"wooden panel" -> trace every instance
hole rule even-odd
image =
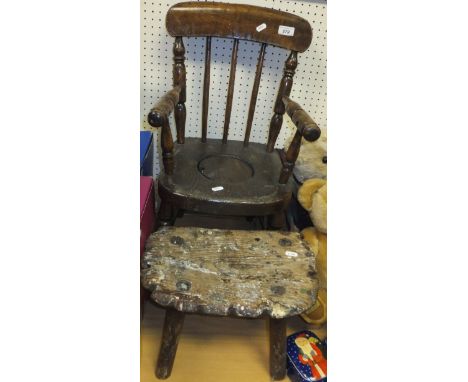
[[[309,309],[315,303],[318,287],[315,265],[315,255],[297,232],[251,231],[210,229],[190,227],[165,227],[148,237],[142,263],[142,285],[151,292],[151,299],[163,306],[174,308],[182,312],[190,312],[217,315],[232,315],[242,317],[259,317],[265,314],[278,319],[297,315]]]
[[[304,52],[310,45],[312,38],[312,30],[310,25],[305,19],[288,13],[267,8],[240,4],[231,4],[212,2],[184,2],[171,7],[166,18],[166,28],[171,36],[186,36],[197,37],[210,36],[236,38],[270,44],[283,48],[300,52]],[[279,33],[280,27],[289,27],[289,35]]]

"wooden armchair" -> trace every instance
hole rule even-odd
[[[159,219],[164,226],[172,224],[178,210],[187,210],[211,214],[238,216],[260,216],[269,217],[270,225],[275,228],[281,227],[283,213],[291,198],[290,176],[299,153],[302,136],[309,141],[317,140],[320,135],[319,127],[300,106],[289,98],[298,61],[298,52],[305,52],[311,43],[312,31],[309,22],[297,16],[271,9],[247,5],[206,2],[184,2],[171,7],[166,16],[166,26],[170,35],[175,37],[173,77],[175,86],[159,100],[148,115],[149,124],[154,127],[161,127],[161,141],[164,172],[160,176],[158,190],[161,200]],[[290,50],[276,100],[267,143],[263,144],[249,142],[267,44]],[[222,140],[207,139],[210,79],[211,45],[212,37],[233,38],[232,57]],[[244,142],[228,140],[234,88],[239,40],[257,41],[261,46],[249,108]],[[206,37],[206,56],[201,122],[202,138],[185,138],[186,106],[186,78],[184,37]],[[274,146],[282,125],[284,112],[289,115],[298,129],[287,151],[275,150]],[[169,116],[174,111],[177,139],[174,143],[169,124]]]

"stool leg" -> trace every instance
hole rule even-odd
[[[276,319],[270,318],[270,374],[273,380],[282,380],[286,375],[286,319]]]
[[[185,314],[173,309],[167,309],[166,312],[164,325],[160,350],[157,363],[156,372],[157,379],[167,379],[171,374],[172,369],[177,349],[179,338],[182,330]]]

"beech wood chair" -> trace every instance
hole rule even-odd
[[[166,27],[170,35],[175,37],[174,47],[173,88],[158,101],[148,115],[148,123],[155,128],[161,127],[161,142],[164,170],[159,179],[158,190],[161,200],[159,219],[162,225],[172,225],[178,212],[186,210],[211,214],[252,217],[257,216],[268,217],[271,228],[282,228],[284,213],[291,198],[291,183],[290,176],[299,153],[302,138],[312,142],[320,137],[320,128],[301,107],[289,98],[298,61],[298,52],[304,52],[310,45],[312,37],[311,25],[304,19],[285,12],[255,6],[212,2],[183,2],[170,7],[166,17]],[[249,142],[267,44],[291,51],[285,63],[284,72],[279,88],[270,125],[268,141],[264,144]],[[260,43],[261,45],[249,107],[244,142],[228,140],[234,88],[239,40],[246,40]],[[222,139],[207,139],[212,37],[233,39],[232,56]],[[205,66],[201,122],[201,138],[185,138],[186,106],[186,73],[183,37],[206,37]],[[289,115],[298,129],[287,151],[274,149],[285,112]],[[177,140],[173,140],[169,123],[169,116],[173,111],[175,119]]]

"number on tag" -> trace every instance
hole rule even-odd
[[[284,26],[280,25],[278,30],[278,34],[288,36],[294,36],[295,28],[295,27]]]

